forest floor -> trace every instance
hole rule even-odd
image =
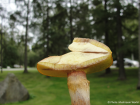
[[[118,75],[118,69],[112,69],[110,74],[106,75],[102,75],[105,71],[100,72],[87,75],[87,78],[90,82],[90,95],[91,105],[109,105],[107,104],[114,105],[123,105],[127,104],[131,105],[135,104],[136,105],[140,105],[140,90],[136,90],[137,85],[138,81],[138,69],[136,68],[128,68],[130,69],[126,69],[126,73],[127,79],[122,81],[118,80],[117,81]],[[23,71],[3,71],[3,73],[0,73],[0,81],[1,81],[5,78],[8,73],[14,73],[24,86],[26,87],[30,94],[30,99],[26,101],[22,102],[10,103],[4,105],[71,105],[71,102],[68,90],[67,83],[67,78],[63,78],[53,77],[48,78],[45,76],[41,74],[34,68],[30,69],[29,68],[29,73],[23,75]]]

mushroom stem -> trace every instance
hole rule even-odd
[[[68,74],[68,84],[67,82],[68,86],[71,99],[71,101],[72,105],[90,105],[90,89],[89,84],[91,83],[87,80],[86,76],[86,73],[81,71],[77,71],[69,73]]]

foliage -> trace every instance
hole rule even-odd
[[[39,58],[37,54],[31,50],[28,52],[28,65],[31,67],[35,67],[36,61],[37,63],[39,59],[36,58]]]
[[[3,59],[4,57],[3,62],[3,67],[7,67],[8,66],[13,67],[14,64],[17,63],[18,56],[16,48],[16,46],[14,46],[8,43],[7,45],[6,43],[6,47],[4,49],[4,54]]]
[[[117,4],[116,0],[93,0],[89,0],[85,2],[84,0],[78,1],[74,1],[70,4],[71,0],[34,0],[30,2],[29,27],[29,32],[34,34],[33,38],[28,37],[28,46],[34,37],[36,39],[32,46],[32,49],[28,50],[28,66],[33,66],[40,60],[46,57],[53,55],[60,55],[68,52],[67,46],[71,43],[71,31],[74,37],[81,37],[92,38],[107,44],[113,52],[113,58],[116,59],[119,51],[123,51],[125,56],[130,58],[133,53],[135,59],[139,58],[137,53],[138,48],[137,39],[138,21],[137,23],[138,15],[138,11],[137,7],[135,7],[133,3],[127,3],[123,0],[121,1],[119,5]],[[13,49],[12,54],[18,54],[16,60],[12,60],[10,64],[4,64],[5,66],[12,65],[15,63],[23,65],[24,50],[25,42],[24,44],[25,38],[25,31],[19,32],[17,28],[19,25],[25,27],[26,23],[25,21],[26,17],[27,8],[27,4],[26,0],[16,0],[17,7],[18,9],[14,13],[10,13],[9,18],[9,27],[6,32],[8,36],[5,42],[8,48]],[[122,20],[122,28],[123,46],[118,49],[117,23],[116,19],[117,9],[117,5],[121,7],[121,11],[120,15]],[[70,16],[72,16],[72,31],[70,25]],[[8,55],[9,51],[6,47],[4,54]],[[104,2],[107,1],[107,10],[105,10]],[[108,41],[105,36],[106,30],[108,33]],[[14,44],[8,45],[11,43],[10,40],[13,40]],[[8,59],[14,59],[10,55]],[[3,58],[7,61],[4,62],[9,62],[7,58]],[[107,18],[107,26],[105,21]],[[69,12],[71,8],[71,13]]]

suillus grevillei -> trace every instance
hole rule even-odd
[[[73,42],[68,47],[71,52],[65,54],[60,56],[51,56],[46,58],[42,60],[37,63],[37,68],[40,73],[44,75],[55,77],[67,77],[67,83],[71,99],[71,101],[72,105],[90,105],[90,89],[89,84],[91,83],[87,80],[86,75],[91,73],[98,72],[104,70],[112,65],[113,61],[112,57],[112,53],[109,47],[104,44],[93,39],[83,38],[74,38]]]

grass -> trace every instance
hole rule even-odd
[[[91,105],[109,105],[108,101],[111,102],[110,105],[112,105],[113,102],[118,102],[114,104],[116,105],[120,105],[123,103],[119,103],[120,101],[123,102],[132,102],[136,101],[138,102],[140,99],[140,91],[135,89],[138,82],[138,73],[137,69],[133,68],[134,69],[130,69],[126,70],[127,80],[122,81],[118,81],[117,79],[118,75],[118,71],[114,69],[113,69],[111,74],[103,76],[99,76],[104,73],[104,71],[88,75],[87,74],[87,78],[90,82],[90,95]],[[5,71],[1,74],[0,75],[0,81],[2,81],[6,76],[9,72],[10,72],[14,73],[17,77],[27,89],[29,92],[31,97],[32,98],[28,100],[23,102],[19,102],[6,104],[4,105],[71,105],[71,102],[67,86],[67,78],[58,78],[56,77],[46,78],[46,76],[42,75],[35,70],[29,70],[29,73],[27,74],[23,74],[23,71]],[[135,104],[138,105],[140,104],[140,102]]]

